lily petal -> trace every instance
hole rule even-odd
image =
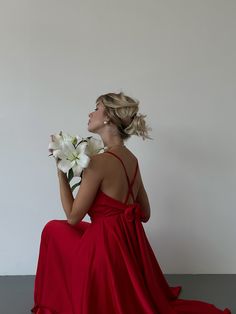
[[[76,162],[76,160],[69,161],[71,162],[71,168],[75,166],[74,165],[78,164]]]
[[[103,142],[100,140],[92,137],[88,139],[88,144],[87,148],[86,153],[87,154],[90,156],[92,156],[100,152],[100,151],[103,147]]]
[[[48,148],[49,149],[59,149],[60,145],[58,145],[58,144],[54,142],[50,142]]]
[[[67,156],[72,154],[73,153],[75,154],[76,153],[76,149],[75,148],[71,142],[65,142],[63,146],[63,153]]]
[[[79,163],[81,167],[86,168],[88,165],[90,161],[90,158],[85,154],[80,154],[79,159]]]
[[[87,142],[83,142],[79,144],[76,149],[78,153],[84,153],[88,144]]]
[[[61,159],[65,159],[66,157],[64,153],[59,149],[60,150],[54,150],[53,152],[53,156]]]
[[[67,173],[71,167],[71,162],[65,159],[63,159],[59,161],[58,164],[58,168],[65,173]]]
[[[81,164],[77,164],[72,168],[73,170],[74,176],[76,176],[80,177],[81,173],[83,169],[80,165]]]
[[[63,131],[62,136],[64,141],[71,141],[73,137],[67,133],[64,133]]]
[[[54,135],[53,136],[53,141],[59,143],[63,140],[62,136],[60,134],[56,134]]]

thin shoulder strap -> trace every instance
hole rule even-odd
[[[108,152],[104,152],[107,153],[112,154],[114,156],[118,159],[119,159],[123,166],[126,176],[128,184],[129,191],[128,191],[125,202],[126,203],[128,199],[130,192],[134,201],[135,201],[134,195],[133,194],[132,187],[130,183],[128,175],[124,164],[121,158],[115,154],[111,152],[107,151]],[[135,175],[137,171],[137,165],[136,168]],[[131,180],[134,181],[134,180],[135,179]]]

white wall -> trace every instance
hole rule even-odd
[[[152,136],[155,140],[143,142],[141,138],[130,139],[127,146],[138,156],[145,185],[150,199],[152,216],[144,227],[164,273],[236,273],[235,187],[236,181],[235,115],[236,51],[235,35],[236,23],[236,2],[228,0],[169,1],[105,0],[97,1],[27,0],[2,0],[0,14],[1,47],[0,52],[0,129],[1,133],[0,176],[1,195],[0,200],[1,219],[0,224],[0,275],[35,274],[41,231],[46,222],[52,219],[65,219],[59,196],[58,180],[54,160],[48,157],[47,148],[50,134],[63,130],[72,134],[91,135],[87,130],[88,113],[94,108],[95,100],[101,93],[122,91],[140,100],[140,112],[147,114],[147,120],[153,129]]]

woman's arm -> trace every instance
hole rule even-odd
[[[146,222],[150,219],[150,206],[148,197],[141,178],[141,183],[138,192],[137,196],[136,201],[140,204],[142,213],[141,220],[141,221]]]
[[[71,213],[72,207],[74,200],[74,199],[68,180],[66,174],[61,171],[61,170],[57,168],[57,172],[59,180],[59,185],[61,201],[64,211],[66,215],[67,219],[69,219]]]
[[[80,187],[75,198],[73,196],[67,177],[67,175],[57,168],[57,172],[59,180],[61,202],[69,224],[73,225],[81,221],[86,214],[90,208],[96,196],[99,187],[103,178],[103,171],[104,165],[101,155],[92,156],[88,167],[83,170],[83,180],[81,180]]]
[[[68,223],[72,225],[76,224],[82,220],[87,213],[91,207],[93,203],[104,176],[103,172],[103,168],[105,167],[102,154],[98,154],[91,157],[88,167],[83,170],[83,178],[81,181],[80,187],[72,205],[72,209],[70,215],[68,219]]]

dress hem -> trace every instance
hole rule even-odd
[[[43,306],[35,305],[31,310],[32,313],[37,314],[56,314],[57,312]]]

